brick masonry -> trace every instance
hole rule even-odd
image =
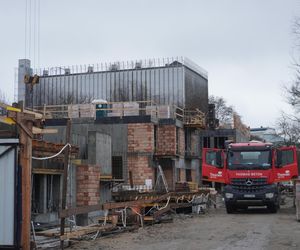
[[[145,180],[147,179],[151,179],[154,186],[154,170],[150,165],[150,161],[149,156],[131,155],[129,156],[128,157],[128,170],[132,172],[133,184],[136,185],[145,185]]]
[[[181,128],[179,128],[174,125],[159,125],[157,131],[157,143],[156,154],[159,155],[172,155],[170,156],[177,155],[184,156],[185,152],[185,145],[184,130]]]
[[[137,124],[128,124],[128,152],[133,152],[138,153],[136,152],[141,152],[146,153],[144,152],[152,153],[154,150],[154,125],[150,123],[139,123]]]
[[[159,155],[176,155],[176,126],[172,125],[159,125],[157,129],[157,143],[156,154]]]
[[[151,165],[152,156],[154,152],[154,124],[150,123],[138,123],[136,124],[128,124],[128,154],[127,158],[128,162],[128,171],[132,171],[133,185],[145,185],[145,179],[151,179],[154,185],[154,170]]]
[[[100,199],[100,182],[99,184],[100,176],[100,166],[98,165],[79,165],[78,167],[77,165],[76,177],[77,189],[76,200],[77,206],[82,206],[95,205],[99,203]]]

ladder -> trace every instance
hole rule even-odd
[[[158,165],[158,173],[155,186],[157,186],[159,182],[160,177],[161,178],[163,182],[164,186],[165,189],[167,193],[169,192],[168,189],[168,185],[163,171],[160,165]]]

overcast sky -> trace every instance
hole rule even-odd
[[[124,60],[179,56],[186,56],[208,71],[209,77],[209,93],[215,95],[224,97],[240,114],[246,124],[252,127],[263,126],[273,126],[281,110],[289,108],[285,103],[282,87],[293,80],[293,72],[291,68],[293,49],[292,23],[294,18],[300,15],[300,0],[178,0],[113,0],[40,0],[40,66],[45,67],[94,63]],[[1,33],[0,46],[0,88],[12,101],[14,94],[14,71],[19,59],[25,56],[25,0],[0,0],[0,28]],[[36,0],[26,0],[33,5]],[[35,58],[31,48],[31,59]],[[37,58],[32,64],[37,65]],[[27,45],[27,58],[29,53]]]

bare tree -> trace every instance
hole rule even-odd
[[[210,95],[209,98],[209,103],[215,105],[215,110],[216,118],[219,119],[220,124],[227,124],[232,123],[233,116],[234,112],[234,108],[231,106],[227,105],[227,104],[226,100],[222,97],[221,97]]]
[[[277,123],[278,129],[279,127],[278,134],[278,135],[282,137],[284,140],[284,144],[287,145],[298,145],[299,147],[300,141],[300,121],[296,119],[293,119],[288,115],[284,113],[283,112],[281,116],[278,120]]]
[[[0,103],[7,103],[8,101],[6,96],[4,92],[0,89]]]
[[[295,54],[293,60],[293,68],[295,72],[294,79],[290,86],[285,87],[285,91],[287,96],[287,103],[290,104],[293,109],[293,112],[288,114],[283,112],[277,122],[278,131],[280,135],[284,138],[285,144],[289,145],[293,144],[300,145],[300,19],[299,17],[294,20],[293,26],[293,33],[295,40]]]

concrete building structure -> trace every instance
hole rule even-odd
[[[24,67],[24,70],[19,70],[19,100],[24,100],[26,107],[40,110],[45,115],[45,127],[58,129],[58,134],[44,135],[43,139],[50,142],[65,143],[66,119],[72,119],[71,144],[79,146],[78,163],[72,163],[69,170],[67,203],[69,207],[103,203],[111,199],[111,191],[117,183],[123,182],[135,189],[142,189],[155,186],[158,173],[158,165],[161,166],[167,181],[169,190],[175,190],[177,182],[186,182],[201,183],[201,147],[213,147],[233,137],[238,141],[243,140],[239,129],[228,131],[204,130],[206,126],[205,115],[208,111],[208,79],[206,71],[185,58],[172,59],[139,61],[126,63],[115,63],[98,65],[48,68],[41,71],[31,71],[30,62],[20,60],[20,68]],[[42,162],[33,161],[34,186],[33,195],[34,210],[36,221],[43,222],[57,220],[62,183],[62,164],[54,161]],[[22,92],[24,74],[36,74],[40,75],[39,83],[25,87],[25,100]],[[100,110],[96,103],[92,101],[102,99]],[[222,138],[217,137],[219,132]]]
[[[111,199],[110,190],[116,182],[130,183],[130,178],[135,188],[142,188],[147,184],[155,185],[157,173],[157,166],[161,165],[166,177],[170,191],[174,190],[176,182],[192,181],[198,183],[200,179],[200,140],[197,132],[199,127],[205,127],[205,121],[201,119],[201,124],[195,124],[191,126],[190,120],[184,120],[186,110],[204,114],[208,108],[208,83],[207,72],[186,58],[169,58],[131,62],[125,63],[121,62],[83,67],[56,67],[38,71],[30,69],[30,60],[19,60],[19,100],[24,100],[27,108],[38,108],[44,105],[48,107],[52,105],[68,105],[66,114],[60,113],[51,119],[46,119],[45,126],[58,129],[58,133],[53,135],[45,135],[43,139],[52,142],[64,143],[66,118],[72,118],[71,144],[78,145],[81,165],[71,166],[68,187],[68,206],[75,206],[93,203],[97,201],[102,203]],[[34,212],[36,212],[36,220],[41,222],[55,220],[57,214],[62,184],[62,165],[54,162],[42,163],[34,161],[33,168],[35,185],[33,193]],[[107,111],[99,117],[89,104],[96,99],[101,99],[109,102]],[[39,83],[32,86],[27,86],[23,83],[25,74],[33,75],[37,73],[40,77]],[[98,178],[98,187],[95,178],[88,184],[87,172],[90,168]],[[37,168],[53,169],[42,173],[35,172]],[[89,189],[85,190],[82,185],[89,185]],[[89,192],[98,188],[99,192]]]
[[[119,102],[150,101],[159,105],[175,105],[182,108],[193,109],[197,108],[206,113],[208,104],[208,82],[207,72],[187,58],[178,57],[176,58],[156,59],[125,62],[119,62],[91,65],[64,67],[56,67],[40,70],[33,70],[34,74],[38,74],[40,78],[39,84],[34,85],[32,91],[26,90],[25,102],[27,107],[47,105],[88,103],[95,99],[102,99],[111,102]],[[24,60],[20,60],[18,68],[25,67],[24,73],[31,72],[29,63],[24,64]],[[19,89],[24,90],[23,78],[22,75],[19,75]],[[23,93],[21,90],[19,99],[23,99]]]

